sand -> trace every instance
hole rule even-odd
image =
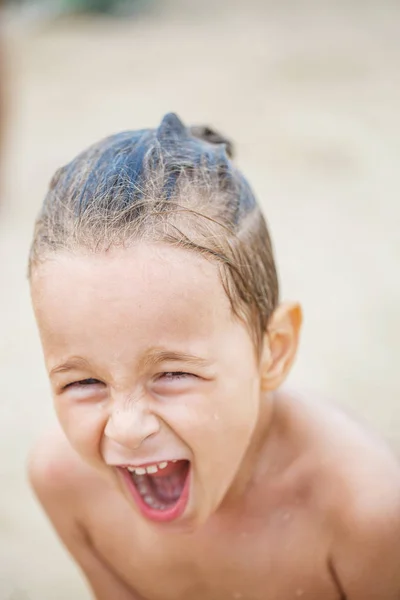
[[[154,10],[130,20],[95,19],[26,22],[12,15],[6,21],[8,128],[3,159],[3,188],[0,218],[0,371],[2,390],[0,409],[0,449],[2,482],[0,496],[0,600],[86,600],[89,596],[84,581],[55,536],[27,486],[24,467],[29,447],[53,419],[49,390],[30,304],[25,270],[33,222],[53,171],[95,140],[118,130],[156,125],[164,113],[173,109],[188,123],[212,124],[236,140],[238,164],[247,174],[264,207],[273,235],[282,284],[282,299],[301,299],[306,317],[300,354],[289,382],[331,398],[384,434],[395,446],[400,444],[399,362],[400,248],[399,236],[400,76],[399,4],[394,1],[308,1],[186,2],[177,0],[154,5]]]

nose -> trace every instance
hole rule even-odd
[[[126,402],[124,406],[115,406],[109,418],[104,431],[105,436],[114,442],[129,449],[137,449],[142,444],[144,440],[157,433],[160,428],[160,424],[157,418],[148,408],[144,399],[135,399],[134,401]]]

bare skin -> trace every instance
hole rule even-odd
[[[397,464],[386,447],[368,435],[346,417],[333,409],[283,396],[276,399],[279,405],[271,433],[266,464],[271,465],[236,507],[220,510],[198,531],[181,535],[150,527],[135,513],[112,479],[108,480],[83,463],[71,448],[60,429],[42,439],[32,455],[30,469],[33,486],[61,538],[87,576],[96,598],[163,600],[231,598],[279,600],[298,598],[336,600],[341,599],[394,599],[399,597],[399,533],[400,473]]]
[[[33,283],[33,298],[61,427],[44,438],[32,452],[29,469],[31,481],[38,497],[64,544],[82,569],[97,600],[228,600],[289,600],[297,597],[312,600],[397,600],[400,596],[400,468],[385,445],[335,408],[282,391],[281,385],[294,358],[301,318],[295,306],[281,307],[272,318],[266,349],[260,363],[253,358],[244,328],[231,320],[218,278],[209,265],[194,262],[180,250],[163,248],[163,266],[148,248],[123,255],[99,264],[94,257],[59,259],[43,268]],[[166,447],[191,461],[195,478],[186,512],[173,523],[157,523],[143,517],[118,476],[118,464],[142,464]],[[182,382],[171,379],[170,363],[157,368],[157,375],[139,366],[156,338],[168,347],[179,342],[206,359],[207,367]],[[84,285],[88,294],[70,298],[73,308],[65,301],[68,290],[81,290]],[[87,362],[71,366],[70,358],[78,353]],[[170,259],[174,265],[174,281],[166,271]],[[219,412],[216,422],[210,418],[211,409]],[[180,359],[178,373],[189,369]],[[186,311],[185,292],[190,299],[190,310]],[[127,393],[137,400],[126,404]]]

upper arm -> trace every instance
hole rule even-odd
[[[400,600],[400,493],[392,491],[392,496],[388,498],[382,497],[381,504],[366,509],[361,507],[356,511],[349,511],[339,527],[332,553],[331,561],[333,569],[347,600]]]
[[[76,488],[79,477],[79,458],[74,456],[68,447],[64,447],[65,441],[58,437],[58,433],[52,433],[41,440],[29,455],[28,474],[31,485],[39,501],[64,545],[83,572],[97,600],[140,600],[138,596],[118,577],[96,552],[84,527],[79,524],[79,502]]]

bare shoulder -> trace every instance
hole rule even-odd
[[[338,408],[326,404],[311,408],[314,413],[311,429],[309,455],[316,453],[312,468],[317,512],[324,515],[324,521],[329,531],[329,554],[332,568],[343,592],[343,596],[358,600],[381,598],[397,600],[400,596],[400,464],[393,450],[379,435]]]
[[[44,434],[33,447],[28,458],[28,474],[30,483],[38,498],[44,505],[62,496],[63,503],[74,501],[78,502],[80,497],[90,489],[105,484],[101,477],[89,466],[85,464],[71,447],[60,427],[56,426]]]
[[[334,406],[325,406],[321,427],[321,451],[322,467],[326,466],[326,476],[323,480],[326,487],[334,501],[339,514],[359,515],[384,512],[398,503],[400,498],[400,463],[392,448],[372,427],[358,421],[343,410]]]
[[[335,504],[331,522],[331,565],[336,573],[346,597],[362,600],[381,598],[388,600],[397,600],[400,596],[400,468],[389,450],[385,451],[379,443],[373,440],[363,446],[357,446],[347,464],[339,467],[333,481],[336,485],[336,489],[333,493]]]
[[[302,448],[304,470],[312,488],[314,501],[313,508],[331,516],[336,525],[343,523],[344,530],[349,531],[349,527],[370,527],[381,519],[389,519],[389,515],[399,513],[400,493],[400,462],[394,451],[384,439],[369,426],[360,422],[340,407],[312,397],[308,398],[292,395],[284,402],[291,437],[296,443],[296,448]]]
[[[400,464],[391,448],[385,442],[355,423],[344,433],[346,439],[340,438],[334,466],[326,481],[326,493],[330,493],[333,521],[336,528],[336,538],[347,539],[351,538],[375,543],[374,537],[382,538],[385,531],[390,535],[391,531],[400,533]]]
[[[99,498],[103,498],[104,513],[109,509],[108,497],[113,496],[112,489],[107,480],[98,475],[96,471],[84,463],[70,446],[60,428],[56,428],[44,435],[31,451],[28,462],[28,473],[30,481],[36,495],[62,542],[81,569],[87,580],[96,600],[108,600],[113,597],[122,600],[141,600],[132,587],[127,584],[114,570],[111,565],[97,551],[92,542],[90,528],[87,522],[87,506],[97,505]]]

